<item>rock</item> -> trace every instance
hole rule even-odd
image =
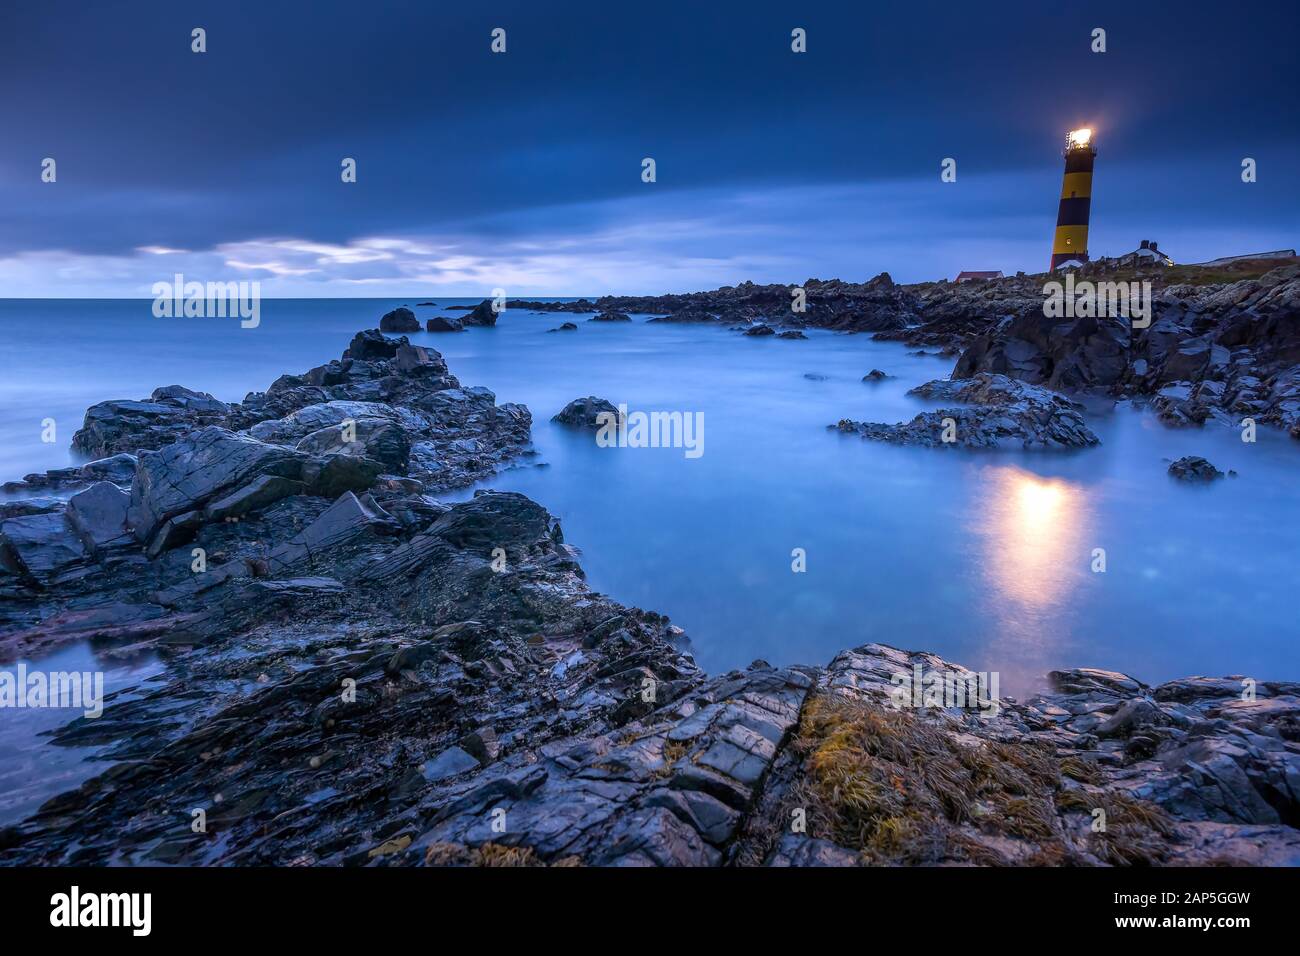
[[[440,375],[448,371],[440,353],[434,350],[402,343],[398,348],[394,357],[394,368],[400,374],[408,376]]]
[[[380,332],[420,332],[420,324],[413,312],[408,308],[400,307],[385,314],[381,319],[379,327]]]
[[[655,323],[690,323],[695,324],[716,322],[714,315],[702,309],[696,308],[686,308],[669,315],[652,318],[648,322]]]
[[[863,382],[877,382],[882,381],[890,377],[889,375],[878,369],[872,369],[870,372],[863,376]]]
[[[774,329],[765,324],[759,324],[746,329],[743,334],[747,336],[753,336],[757,337],[766,336],[771,336],[776,334]]]
[[[305,493],[304,482],[276,475],[260,475],[246,485],[207,505],[203,510],[204,521],[219,521],[250,514],[291,495]]]
[[[436,316],[426,320],[426,332],[459,332],[464,331],[464,325],[460,320],[453,317],[445,316]]]
[[[596,315],[587,321],[596,322],[631,322],[630,316],[622,312],[610,311],[605,311]]]
[[[481,326],[488,327],[495,326],[498,314],[493,307],[493,300],[485,299],[466,314],[464,321],[465,326]]]
[[[410,458],[411,442],[406,431],[396,422],[382,418],[365,417],[318,429],[303,437],[297,444],[296,449],[311,455],[341,454],[369,458],[379,462],[388,470],[405,473]]]
[[[827,840],[812,838],[797,834],[785,834],[765,865],[776,867],[853,867],[861,865],[861,858],[859,854],[839,846]]]
[[[80,466],[80,475],[89,481],[110,481],[120,486],[129,486],[134,477],[138,458],[134,454],[120,453],[106,458],[98,459]]]
[[[291,451],[211,425],[161,450],[145,452],[140,455],[132,490],[128,521],[138,541],[147,542],[165,521],[182,513],[196,511],[217,497],[242,486],[258,475],[277,473],[294,478],[301,470],[301,464]]]
[[[566,322],[555,328],[546,331],[550,332],[573,331],[578,330],[578,326],[572,322]]]
[[[607,421],[619,419],[620,414],[619,409],[607,400],[592,396],[572,400],[568,405],[553,417],[552,421],[571,426],[592,429],[598,429]],[[613,416],[612,420],[604,416]]]
[[[194,391],[178,385],[156,388],[151,397],[154,402],[164,402],[178,406],[187,410],[224,414],[229,411],[227,404],[216,399],[208,393]]]
[[[373,459],[346,454],[330,454],[320,458],[313,458],[304,462],[299,472],[307,493],[327,498],[333,498],[346,492],[359,492],[371,488],[385,469],[384,464]]]
[[[109,481],[101,481],[69,498],[67,506],[67,517],[87,550],[93,553],[104,552],[115,548],[130,547],[135,541],[127,526],[127,514],[131,496]]]
[[[1198,483],[1207,483],[1225,477],[1224,473],[1219,470],[1203,457],[1195,456],[1186,456],[1173,462],[1168,469],[1170,476],[1183,482]]]
[[[1085,422],[1076,404],[1054,392],[1000,375],[981,373],[968,382],[936,381],[912,390],[909,394],[974,403],[976,407],[961,407],[921,413],[909,422],[891,425],[843,420],[833,427],[844,433],[855,433],[867,439],[928,447],[1055,449],[1083,447],[1099,444],[1100,440]]]
[[[62,512],[51,512],[10,518],[0,522],[0,553],[5,553],[17,561],[22,571],[42,587],[49,587],[78,576],[87,565],[90,555]]]
[[[453,746],[443,751],[435,757],[424,764],[422,768],[422,774],[428,782],[433,783],[458,775],[479,767],[479,761],[459,747]]]
[[[381,331],[372,329],[357,333],[344,353],[344,360],[367,360],[391,358],[395,355],[400,341],[390,339],[383,335]]]
[[[82,428],[75,433],[72,440],[73,450],[97,457],[108,457],[123,453],[133,454],[140,449],[155,449],[178,439],[203,424],[225,422],[225,413],[199,400],[191,403],[185,396],[176,401],[165,395],[162,399],[139,401],[116,400],[99,403],[87,410]]]
[[[806,339],[808,338],[801,330],[787,330],[777,334],[777,338],[784,339]]]
[[[499,758],[500,746],[497,736],[491,727],[482,727],[462,737],[458,742],[460,747],[474,757],[481,765],[486,766]]]

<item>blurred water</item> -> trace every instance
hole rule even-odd
[[[1267,429],[1249,446],[1230,430],[1172,431],[1128,407],[1092,421],[1104,445],[1072,453],[974,453],[891,447],[825,430],[841,417],[892,422],[909,418],[928,404],[905,396],[907,388],[948,373],[952,361],[910,354],[904,346],[814,331],[806,342],[744,337],[721,328],[578,320],[578,332],[545,332],[574,316],[509,311],[496,328],[411,338],[442,350],[455,375],[531,408],[540,463],[512,469],[485,484],[528,494],[560,517],[568,541],[580,548],[591,585],[627,603],[662,611],[690,633],[699,663],[713,672],[763,658],[775,663],[826,661],[841,648],[872,640],[935,651],[976,669],[1001,672],[1002,693],[1026,694],[1055,666],[1087,665],[1123,670],[1151,683],[1194,673],[1300,678],[1300,655],[1295,651],[1300,444]],[[411,300],[266,300],[259,329],[244,330],[230,319],[155,319],[147,301],[0,300],[6,372],[0,384],[0,480],[68,463],[68,441],[88,404],[108,398],[143,398],[157,385],[182,384],[231,400],[339,355],[355,331],[375,326],[382,312]],[[567,401],[591,393],[635,409],[704,412],[704,455],[688,460],[681,449],[610,449],[548,421]],[[1165,475],[1168,459],[1198,453],[1241,476],[1206,488],[1179,486]],[[41,421],[57,422],[57,444],[41,443]],[[875,385],[860,381],[875,366],[896,377]],[[1092,573],[1093,549],[1106,549],[1107,572]],[[807,572],[790,570],[795,547],[806,551]],[[442,309],[415,308],[422,319]]]

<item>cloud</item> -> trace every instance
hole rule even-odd
[[[266,297],[440,296],[487,296],[500,287],[513,297],[652,293],[699,290],[745,281],[795,283],[810,277],[863,280],[883,270],[904,282],[950,277],[962,269],[1043,270],[1048,257],[1060,172],[1036,170],[981,175],[962,173],[958,184],[943,184],[938,178],[806,185],[771,184],[732,189],[663,190],[649,184],[632,197],[534,207],[394,234],[361,235],[340,242],[311,236],[271,236],[219,243],[207,249],[188,250],[159,244],[139,246],[126,255],[90,255],[67,250],[20,253],[0,258],[0,283],[11,296],[149,296],[152,284],[180,273],[197,282],[258,279]],[[1217,216],[1181,201],[1176,208],[1163,208],[1155,198],[1136,204],[1119,184],[1141,187],[1123,168],[1106,169],[1110,181],[1094,200],[1093,255],[1128,251],[1141,238],[1157,238],[1183,261],[1295,244],[1286,227],[1234,229]]]

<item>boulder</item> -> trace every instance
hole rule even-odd
[[[891,425],[843,420],[833,427],[844,433],[855,433],[866,439],[927,447],[1055,449],[1084,447],[1101,443],[1096,434],[1088,427],[1077,404],[1052,391],[1004,376],[981,373],[969,381],[938,380],[909,391],[911,395],[970,403],[974,406],[923,412],[909,422]]]
[[[456,318],[447,316],[436,316],[426,320],[426,332],[459,332],[464,331],[464,325],[462,321]]]
[[[612,415],[616,420],[620,414],[617,407],[607,400],[593,396],[573,400],[551,419],[568,426],[592,429],[598,429],[608,420],[606,416]]]
[[[140,455],[132,488],[128,522],[139,542],[149,541],[164,523],[177,516],[200,509],[214,499],[246,484],[258,474],[277,473],[293,478],[301,469],[301,463],[293,451],[215,426],[210,426],[157,451],[145,452]]]
[[[615,311],[605,311],[600,313],[588,320],[592,322],[631,322],[630,316],[624,313]]]
[[[758,337],[772,336],[776,334],[774,329],[765,324],[760,324],[747,328],[743,333],[744,335]]]
[[[415,315],[409,308],[400,307],[385,314],[381,319],[379,327],[380,332],[417,332],[421,329],[420,324]]]
[[[466,326],[480,326],[487,327],[496,326],[498,312],[493,309],[493,300],[485,299],[466,314],[463,321]]]
[[[62,512],[51,512],[10,518],[0,522],[0,551],[15,559],[24,571],[39,584],[49,587],[76,576],[87,566],[90,555],[82,541]]]
[[[371,458],[381,463],[390,471],[405,472],[410,458],[411,442],[405,431],[397,424],[388,419],[369,417],[355,419],[349,424],[341,423],[320,428],[303,437],[296,446],[297,450],[312,455],[340,454]]]
[[[277,475],[260,475],[252,481],[206,506],[203,510],[204,521],[218,521],[254,513],[284,498],[304,492],[305,486],[303,482]]]
[[[1190,483],[1208,483],[1226,476],[1218,469],[1205,458],[1198,456],[1185,456],[1171,463],[1168,469],[1168,474],[1177,480]]]
[[[401,341],[385,337],[380,330],[371,329],[359,332],[354,336],[344,354],[344,359],[364,360],[385,359],[393,358]]]
[[[88,551],[97,554],[115,548],[131,546],[135,542],[127,526],[127,514],[131,496],[112,482],[101,481],[69,498],[67,509],[67,517]]]

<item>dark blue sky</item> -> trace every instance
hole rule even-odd
[[[265,295],[479,294],[501,285],[512,295],[678,291],[740,281],[798,281],[811,276],[863,279],[885,268],[901,280],[936,278],[966,268],[1042,271],[1049,255],[1066,129],[1091,124],[1099,147],[1090,244],[1093,255],[1125,251],[1152,237],[1181,261],[1297,245],[1300,145],[1295,96],[1300,16],[1294,3],[1011,3],[973,7],[925,3],[434,3],[344,2],[96,3],[7,3],[0,23],[0,295],[140,295],[176,270],[200,280],[261,279]],[[340,183],[342,157],[358,159],[358,183]],[[208,53],[190,52],[190,29],[207,29]],[[808,53],[790,52],[791,28],[807,29]],[[492,55],[489,32],[505,27],[508,53]],[[1258,160],[1258,183],[1241,183],[1242,158]],[[42,158],[57,159],[58,182],[40,182]],[[957,183],[939,182],[943,158],[957,159]],[[1107,53],[1090,52],[1092,28],[1107,29]],[[656,158],[658,182],[641,183],[641,159]]]

